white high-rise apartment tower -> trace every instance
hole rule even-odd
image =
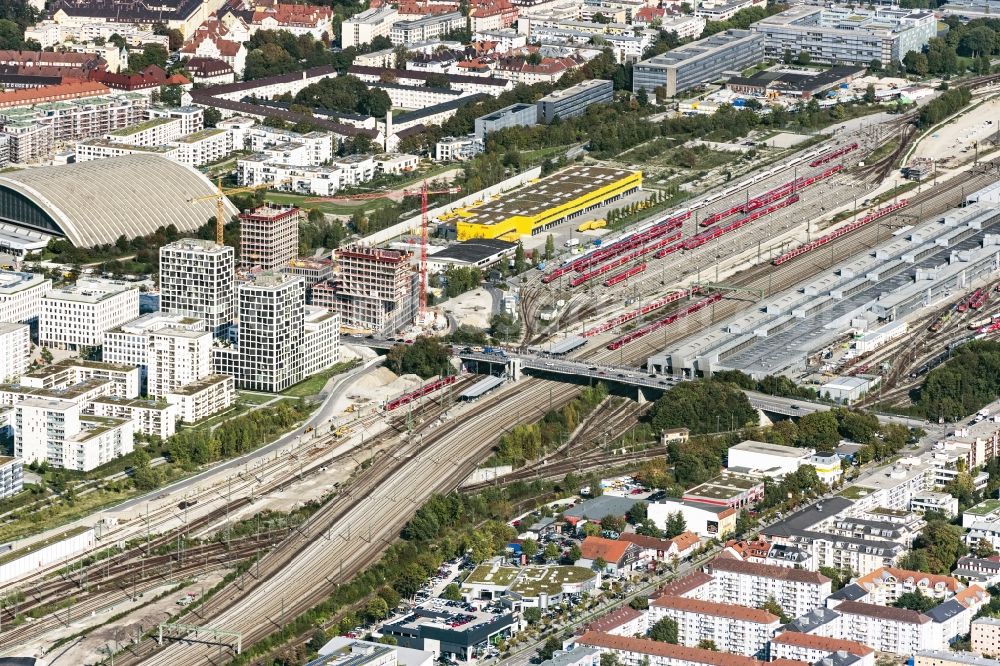
[[[218,337],[224,337],[233,321],[235,304],[234,289],[235,252],[232,247],[220,245],[212,241],[186,238],[160,248],[160,309],[164,312],[177,314],[206,321],[206,328]]]

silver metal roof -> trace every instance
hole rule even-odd
[[[7,188],[26,196],[47,213],[75,246],[84,247],[114,243],[121,234],[131,238],[152,234],[160,227],[172,224],[181,232],[193,231],[215,216],[215,203],[211,200],[192,203],[190,199],[212,194],[215,189],[210,180],[194,169],[154,154],[135,154],[60,166],[35,168],[0,174],[0,188]],[[237,209],[226,199],[225,204],[228,215],[237,214]]]

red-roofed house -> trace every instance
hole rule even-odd
[[[671,618],[677,623],[679,644],[692,647],[703,641],[713,641],[720,651],[747,656],[756,656],[763,653],[770,638],[781,624],[778,617],[761,609],[685,597],[665,595],[652,600],[649,605],[649,621],[651,625],[665,618]]]
[[[694,570],[689,573],[667,584],[651,595],[651,600],[664,596],[681,596],[699,599],[712,599],[714,595],[713,583],[714,579],[708,574],[700,570]]]
[[[636,610],[628,606],[624,606],[603,616],[587,625],[586,630],[621,636],[633,636],[646,634],[648,630],[648,617],[645,612]]]
[[[641,559],[646,562],[653,561],[667,562],[673,559],[685,559],[698,547],[700,540],[698,536],[690,532],[685,532],[672,539],[662,539],[631,533],[622,533],[618,539],[632,542],[641,548]]]
[[[640,9],[633,14],[632,24],[638,27],[649,27],[655,24],[659,25],[662,21],[666,13],[665,9],[657,7],[651,7],[647,6]]]
[[[617,655],[620,663],[631,665],[649,662],[649,666],[764,666],[764,662],[749,657],[667,643],[644,638],[634,638],[589,631],[574,640],[575,645],[598,648],[601,652]]]
[[[230,29],[217,20],[211,19],[200,25],[191,37],[180,50],[182,56],[190,58],[198,57],[222,60],[231,67],[238,78],[242,78],[246,59],[247,51],[243,43],[242,32]]]
[[[500,58],[496,65],[495,70],[498,76],[512,81],[516,84],[521,83],[528,85],[539,83],[553,83],[557,81],[567,72],[579,65],[577,61],[569,57],[544,57],[539,64],[529,64],[526,57],[518,56]]]
[[[472,31],[497,30],[511,26],[516,22],[518,15],[518,8],[508,0],[474,0],[470,14]]]
[[[685,559],[691,556],[700,545],[700,537],[692,531],[686,531],[670,539],[675,546],[678,557]]]
[[[875,662],[875,651],[870,647],[855,641],[838,638],[792,631],[786,631],[779,634],[772,639],[770,644],[769,655],[772,659],[779,658],[796,660],[802,662],[814,663],[836,652],[843,652],[860,658],[859,666],[873,666]]]
[[[587,536],[581,544],[582,559],[579,566],[587,566],[602,558],[606,563],[606,571],[615,574],[634,570],[640,558],[641,551],[638,546],[627,541],[614,540],[595,536]]]
[[[918,591],[927,596],[943,600],[950,598],[967,586],[951,576],[933,574],[894,567],[881,567],[859,578],[855,582],[867,591],[866,602],[887,605],[894,603],[902,594]]]
[[[140,72],[131,75],[104,71],[92,71],[90,75],[91,79],[102,83],[110,88],[132,91],[176,85],[191,86],[191,81],[179,74],[169,75],[161,68],[155,65],[149,65]]]
[[[333,35],[332,18],[332,10],[328,7],[312,5],[275,3],[269,6],[259,3],[253,15],[250,26],[251,32],[259,30],[283,30],[299,36],[307,34],[318,40],[328,42]]]
[[[770,551],[771,545],[764,537],[759,537],[753,541],[737,540],[730,540],[726,542],[724,552],[735,557],[749,562],[766,563]]]
[[[0,92],[0,109],[34,105],[46,102],[64,101],[104,95],[109,92],[108,87],[100,82],[92,81],[72,81],[72,82],[38,88],[17,90],[6,92]]]

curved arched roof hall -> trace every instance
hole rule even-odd
[[[122,235],[133,238],[153,233],[160,227],[172,224],[181,232],[193,231],[215,216],[215,203],[211,199],[192,203],[191,199],[212,194],[216,190],[209,179],[194,169],[155,154],[133,154],[75,164],[28,169],[0,174],[0,220],[57,236],[64,236],[79,248],[113,243]],[[227,199],[225,203],[228,215],[239,212]]]

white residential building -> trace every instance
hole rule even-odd
[[[850,601],[844,601],[837,606],[836,612],[840,614],[840,620],[834,636],[868,645],[878,651],[901,655],[910,655],[918,651],[943,647],[932,620],[925,615],[911,610]]]
[[[19,458],[4,456],[0,456],[0,500],[9,497],[21,492],[23,486],[23,460]]]
[[[88,404],[87,410],[97,417],[107,417],[133,421],[134,430],[148,436],[155,436],[164,441],[176,433],[176,424],[179,419],[177,407],[165,401],[159,400],[125,399],[108,396],[104,396],[95,399]]]
[[[287,144],[298,144],[306,147],[301,157],[303,161],[291,163],[301,166],[314,166],[323,164],[334,158],[334,149],[333,134],[315,131],[307,133],[300,133],[263,126],[252,126],[246,130],[243,136],[242,147],[254,152],[261,152],[269,148],[280,146],[287,151]]]
[[[860,666],[875,666],[875,652],[872,648],[865,645],[844,639],[794,631],[784,631],[773,638],[770,643],[769,654],[770,660],[781,659],[787,659],[810,664],[815,664],[836,653],[844,653],[858,658],[858,662],[851,662]]]
[[[133,451],[134,422],[129,420],[83,415],[79,402],[54,398],[28,398],[15,404],[14,426],[15,438],[15,455],[27,462],[47,462],[50,466],[82,471],[88,471]]]
[[[166,401],[177,409],[178,420],[188,423],[196,423],[212,415],[228,409],[236,400],[236,390],[234,377],[226,375],[208,375],[197,381],[176,389],[165,396]]]
[[[139,313],[139,290],[126,282],[97,279],[82,278],[74,285],[49,291],[41,301],[42,311],[39,324],[39,343],[47,346],[77,350],[83,347],[97,347],[102,345],[105,332],[137,317]]]
[[[22,376],[20,382],[22,387],[47,390],[63,390],[89,382],[95,389],[94,393],[74,391],[80,400],[90,400],[100,395],[110,395],[121,398],[130,399],[137,398],[140,393],[140,372],[135,366],[93,361],[76,358],[67,358],[52,364],[39,367],[29,371]],[[5,404],[13,404],[14,400],[0,400]]]
[[[151,119],[164,118],[179,120],[181,122],[179,136],[189,135],[204,129],[204,108],[192,105],[179,107],[151,106],[146,111],[147,117]]]
[[[779,618],[766,611],[755,608],[749,608],[678,596],[664,595],[652,600],[649,605],[649,622],[651,626],[665,617],[673,618],[678,628],[678,644],[694,648],[701,641],[712,640],[720,651],[747,656],[762,656],[770,639],[781,624]]]
[[[776,478],[795,471],[801,466],[809,463],[810,458],[816,453],[815,449],[786,446],[750,440],[746,440],[729,448],[727,465],[729,469],[740,468],[759,473],[765,476]]]
[[[445,161],[466,161],[483,152],[484,148],[482,141],[473,134],[462,137],[445,137],[436,143],[435,150],[435,160],[440,162]]]
[[[439,14],[427,14],[414,19],[406,20],[396,20],[392,25],[389,32],[389,39],[395,45],[403,45],[443,38],[450,32],[465,28],[467,20],[459,11]]]
[[[248,187],[270,183],[274,189],[318,196],[331,196],[341,189],[344,173],[340,168],[327,166],[296,166],[278,161],[264,154],[259,153],[237,161],[239,185]]]
[[[304,313],[304,319],[302,377],[305,378],[329,368],[340,361],[340,315],[325,308],[310,306],[305,306]]]
[[[822,606],[831,592],[831,580],[822,574],[801,569],[757,563],[722,557],[713,560],[706,568],[715,580],[715,601],[726,604],[758,608],[765,604],[769,599],[774,599],[790,617],[797,617]]]
[[[583,649],[597,649],[603,654],[613,655],[622,666],[759,666],[763,663],[758,659],[706,649],[686,647],[645,638],[621,636],[595,631],[590,631],[572,640],[575,646],[569,655]]]
[[[26,372],[29,365],[31,345],[30,336],[30,328],[28,324],[0,322],[0,380],[4,383],[10,383],[14,381]]]
[[[221,160],[234,150],[232,134],[224,129],[214,128],[207,128],[192,134],[183,136],[171,141],[170,145],[176,148],[175,160],[188,166],[197,167]]]
[[[162,311],[205,321],[206,329],[218,337],[225,334],[234,318],[235,290],[235,254],[233,248],[210,241],[188,238],[163,246],[160,250],[160,306]]]
[[[179,118],[155,117],[144,121],[138,124],[114,130],[105,135],[105,138],[116,143],[140,147],[160,146],[174,140],[182,135],[182,122]]]
[[[375,177],[376,173],[376,168],[374,159],[372,155],[349,155],[342,157],[337,157],[332,160],[332,165],[339,169],[343,172],[342,179],[342,183],[346,186],[356,186],[369,181]]]
[[[41,313],[41,302],[46,293],[51,289],[52,283],[42,275],[23,272],[0,271],[0,321],[29,323],[37,320]]]
[[[346,48],[351,46],[355,47],[372,42],[378,36],[389,37],[390,33],[395,22],[400,19],[396,8],[386,6],[364,11],[346,19],[342,22],[341,39],[341,47]]]

